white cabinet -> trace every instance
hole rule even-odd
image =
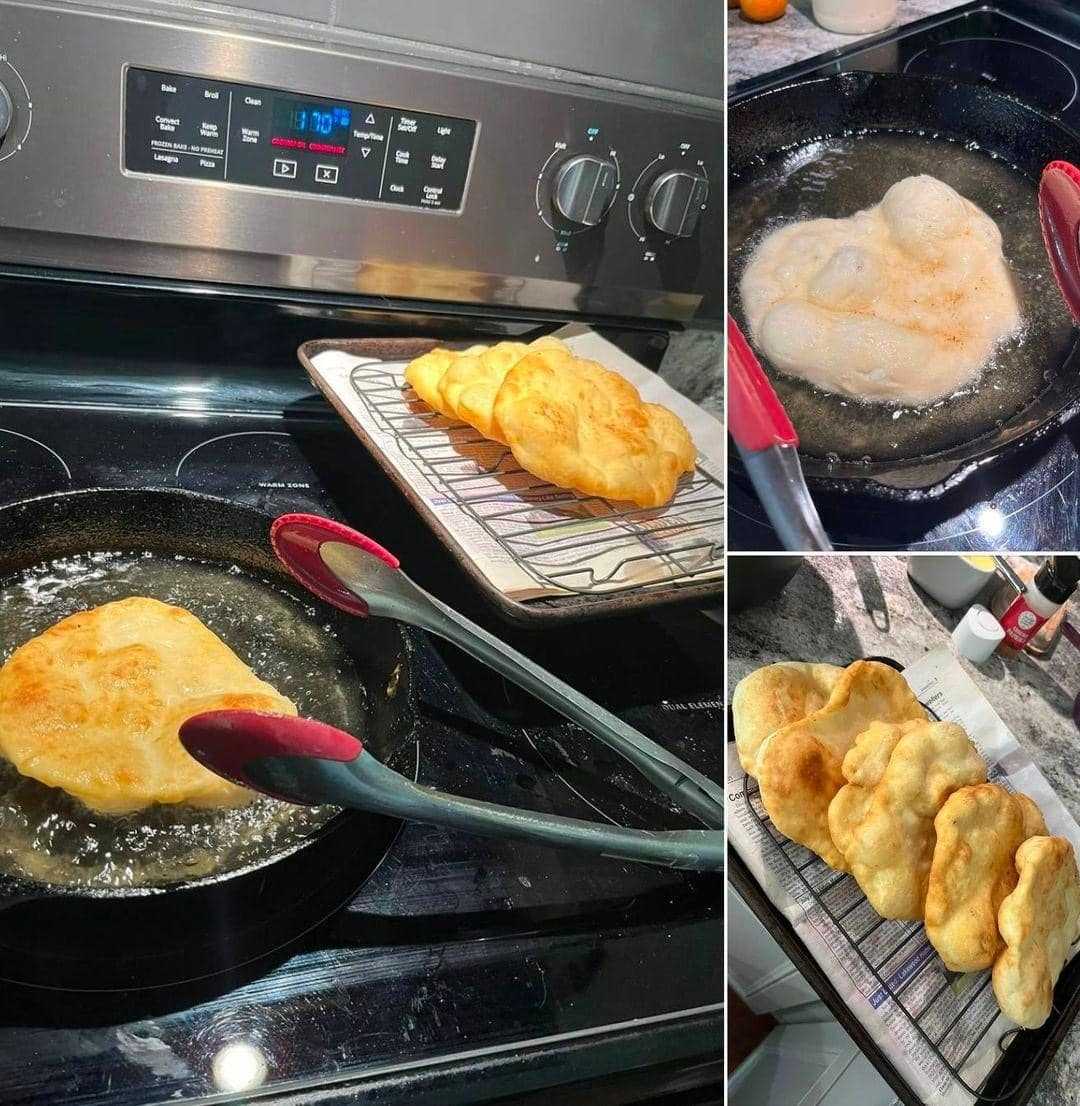
[[[899,1100],[838,1024],[832,1022],[819,1024],[779,1025],[729,1079],[727,1106],[895,1106]]]
[[[735,889],[728,889],[728,982],[755,1013],[771,1013],[782,1021],[781,1010],[812,1004],[820,1005],[817,995],[761,924]]]
[[[819,999],[814,991],[754,915],[738,893],[728,889],[728,982],[755,1013],[769,1013],[781,1023],[729,1078],[728,1106],[894,1106],[899,1100]]]

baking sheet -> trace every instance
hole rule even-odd
[[[722,579],[724,434],[718,421],[591,329],[575,323],[556,332],[577,355],[595,360],[631,379],[645,400],[669,407],[685,422],[699,450],[698,474],[682,481],[670,505],[647,511],[559,490],[520,470],[499,444],[479,441],[473,429],[432,415],[404,384],[405,361],[376,361],[339,349],[322,349],[309,359],[315,383],[361,427],[372,445],[443,526],[460,555],[469,561],[500,594],[515,602],[577,594],[602,595],[654,589],[680,581],[700,582]],[[386,374],[377,390],[370,386],[375,374]]]
[[[728,793],[738,797],[728,807],[729,840],[774,905],[783,912],[808,950],[894,1067],[927,1106],[967,1106],[977,1100],[949,1072],[894,997],[883,989],[850,940],[811,895],[781,848],[786,848],[797,865],[813,858],[809,851],[783,838],[769,825],[765,829],[743,798],[745,778],[733,743],[728,742]],[[1033,762],[947,647],[937,648],[903,671],[904,677],[922,702],[942,719],[962,724],[990,767],[990,778],[1009,789],[1026,793],[1040,806],[1050,833],[1068,838],[1080,856],[1080,827]],[[997,1042],[1016,1026],[998,1011],[991,986],[985,986],[948,1039],[975,1047],[959,1071],[967,1084],[977,1088],[1001,1056]],[[943,966],[918,923],[885,921],[875,932],[874,939],[883,948],[902,946],[902,955],[888,961],[890,991],[915,978],[915,984],[932,995],[946,978]],[[952,1009],[960,1009],[989,973],[965,975],[951,983],[940,1012],[919,1021],[938,1020],[944,1024],[922,1026],[931,1031],[947,1027]],[[829,902],[836,914],[836,901],[843,896],[844,908],[872,910],[852,878],[847,876]],[[811,885],[837,874],[818,860],[804,873]],[[904,1006],[916,1005],[910,992],[905,992]]]

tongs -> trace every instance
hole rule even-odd
[[[798,436],[784,408],[735,320],[728,315],[728,407],[729,429],[760,500],[784,547],[794,551],[832,549],[806,484],[797,452]]]
[[[400,568],[399,560],[367,536],[320,516],[292,514],[279,517],[271,528],[271,542],[280,561],[306,589],[349,615],[394,618],[443,637],[536,696],[618,753],[683,809],[696,815],[709,829],[656,831],[635,830],[507,807],[446,794],[412,782],[376,760],[355,736],[316,721],[241,711],[217,711],[197,716],[181,726],[180,737],[188,751],[208,768],[243,785],[296,803],[331,803],[498,836],[534,840],[680,868],[719,871],[723,863],[723,791],[718,784],[419,587]]]
[[[1065,303],[1075,323],[1080,324],[1080,170],[1069,162],[1053,160],[1044,168],[1038,191],[1038,206],[1044,242],[1055,278]]]

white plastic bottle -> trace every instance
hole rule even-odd
[[[824,28],[841,34],[864,35],[884,30],[893,23],[897,15],[897,0],[813,0],[813,12],[815,20]]]

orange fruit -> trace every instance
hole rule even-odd
[[[786,12],[787,0],[740,0],[740,4],[742,15],[749,20],[755,22],[768,22],[779,18]]]

